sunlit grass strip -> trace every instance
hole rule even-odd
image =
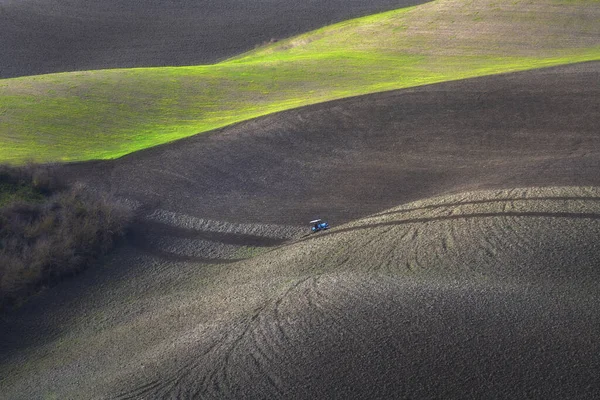
[[[463,2],[447,0],[344,22],[284,41],[216,65],[192,67],[123,69],[79,72],[0,80],[0,160],[15,163],[27,161],[68,161],[115,158],[128,153],[260,116],[301,106],[341,98],[452,80],[600,59],[600,46],[556,48],[554,44],[562,42],[550,32],[547,38],[540,38],[534,48],[518,44],[519,32],[508,32],[503,41],[495,42],[487,35],[470,31],[471,16],[462,16],[460,8],[451,8],[454,14],[440,15],[436,6]],[[421,28],[428,17],[439,26],[454,18],[453,30],[438,33],[436,29]],[[488,14],[496,18],[489,26],[494,27],[498,18],[514,18],[515,12],[499,11],[490,4]],[[600,27],[571,21],[578,27],[600,34]],[[443,48],[444,35],[457,36]],[[523,24],[529,28],[536,25],[528,18]],[[525,29],[516,21],[514,31]],[[562,32],[567,21],[562,21]]]

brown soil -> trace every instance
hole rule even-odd
[[[2,48],[0,55],[0,78],[79,70],[125,67],[190,65],[212,63],[241,53],[273,39],[285,38],[336,22],[351,18],[421,3],[425,0],[332,0],[310,1],[282,0],[261,1],[235,0],[148,0],[144,1],[116,0],[95,1],[91,0],[1,0],[0,5],[0,41]]]
[[[109,161],[68,165],[61,170],[66,178],[85,181],[100,190],[112,192],[145,210],[145,218],[130,242],[96,268],[45,293],[0,321],[0,392],[8,398],[440,398],[597,398],[600,394],[597,376],[600,372],[598,275],[600,222],[600,136],[599,82],[600,62],[442,84],[343,100],[277,114]],[[305,222],[317,216],[328,218],[334,228],[327,233],[302,237]],[[243,257],[245,241],[262,253],[248,260],[229,262]]]
[[[155,207],[202,218],[256,223],[303,224],[315,217],[327,217],[336,225],[410,201],[444,193],[473,189],[598,184],[598,152],[600,148],[597,126],[600,115],[598,104],[600,63],[593,62],[564,67],[453,82],[342,100],[280,113],[140,152],[112,161],[86,163],[68,166],[64,173],[93,186]]]

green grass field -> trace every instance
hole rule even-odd
[[[439,0],[427,4],[347,21],[269,45],[215,65],[184,67],[121,69],[65,73],[0,80],[0,162],[18,164],[27,161],[70,161],[114,158],[139,150],[263,115],[305,105],[346,97],[459,79],[600,59],[600,0],[551,0],[498,2],[491,0]]]

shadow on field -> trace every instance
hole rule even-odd
[[[151,0],[142,2],[127,0],[107,0],[100,2],[89,0],[30,0],[0,2],[0,36],[3,46],[0,55],[0,78],[79,70],[131,67],[191,65],[211,63],[236,55],[270,41],[285,38],[343,20],[398,8],[420,4],[427,0],[326,0],[302,2],[289,0],[252,1],[230,0],[183,0],[175,2],[168,0]]]
[[[237,233],[206,231],[189,228],[179,227],[155,221],[142,220],[131,229],[128,238],[129,243],[134,247],[154,256],[164,260],[176,262],[189,262],[215,264],[230,264],[241,260],[244,258],[213,258],[193,256],[162,250],[155,245],[156,240],[160,241],[166,238],[173,239],[185,239],[206,241],[221,245],[245,246],[248,247],[265,248],[278,246],[284,244],[287,240],[256,235]]]
[[[250,246],[259,247],[269,247],[281,245],[286,241],[285,239],[271,238],[262,236],[245,234],[205,231],[188,228],[179,227],[155,221],[142,221],[132,229],[132,235],[135,242],[142,240],[150,234],[180,238],[195,239],[217,242],[225,244]]]
[[[290,397],[299,390],[308,390],[306,398],[352,397],[349,388],[367,391],[375,388],[400,397],[405,384],[416,390],[458,389],[457,399],[476,392],[482,397],[498,364],[503,374],[493,388],[499,397],[523,398],[549,387],[542,398],[567,398],[579,393],[598,393],[593,366],[597,364],[597,293],[582,292],[580,285],[557,293],[553,281],[532,290],[527,281],[505,294],[477,286],[451,288],[448,296],[441,298],[437,280],[410,288],[384,279],[366,287],[362,276],[334,276],[326,286],[300,287],[281,312],[263,307],[288,276],[303,274],[315,275],[311,265],[286,265],[292,257],[267,257],[239,265],[215,266],[180,262],[148,244],[164,237],[166,244],[199,255],[194,240],[265,247],[290,244],[248,235],[222,234],[153,224],[137,227],[137,245],[124,246],[99,268],[91,268],[75,282],[68,282],[0,321],[0,366],[15,383],[11,390],[24,398],[38,387],[79,385],[71,390],[85,390],[83,384],[91,375],[98,391],[111,384],[109,373],[123,378],[123,389],[150,382],[141,392],[155,398],[182,397],[158,393],[157,380],[173,378],[173,389],[216,391],[210,397],[224,398],[222,390],[238,390],[232,398],[250,397],[243,390],[256,390],[256,398],[277,398],[276,392],[257,392],[272,376],[282,376]],[[330,221],[334,229],[296,241],[313,240],[352,231],[364,232],[375,244],[379,238],[373,228],[400,225],[493,218],[589,220],[594,229],[581,232],[590,250],[586,265],[596,266],[597,197],[574,196],[519,198],[473,198],[454,204],[428,204],[408,210],[392,210],[399,205],[439,196],[480,190],[600,185],[599,87],[600,61],[584,64],[441,84],[326,103],[264,117],[113,160],[62,166],[65,177],[143,205],[160,203],[160,209],[185,218],[246,224],[301,226],[317,216]],[[232,327],[249,333],[238,344],[238,355],[226,348],[212,357],[197,350],[211,344],[211,335],[188,330],[187,305],[197,317],[193,329],[220,324],[215,340],[232,337]],[[173,357],[173,365],[135,365],[137,376],[123,376],[123,365],[160,339],[169,344],[159,358]],[[216,285],[216,312],[195,305],[212,292],[204,283]],[[327,250],[326,239],[298,255],[309,261]],[[526,210],[484,207],[512,202],[531,202]],[[376,220],[371,224],[334,228],[366,216]],[[406,211],[439,210],[447,215],[405,215]],[[452,376],[467,368],[462,387]],[[589,202],[579,213],[568,201]],[[250,307],[239,317],[227,314],[239,307]],[[538,262],[561,263],[546,253]],[[189,357],[200,370],[181,367]],[[566,260],[579,256],[565,245]],[[126,349],[115,345],[129,341],[138,343]],[[169,346],[181,339],[181,353]],[[268,259],[276,265],[266,267],[260,263]],[[160,313],[174,311],[166,321]],[[73,356],[58,368],[57,361]],[[483,334],[472,340],[471,331]],[[279,335],[281,325],[290,329]],[[148,318],[138,325],[140,314]]]
[[[91,186],[145,204],[160,202],[162,209],[204,219],[253,223],[301,226],[315,218],[325,218],[335,225],[348,222],[417,200],[445,194],[477,190],[557,186],[597,186],[600,163],[600,109],[594,106],[600,93],[598,85],[591,85],[600,75],[600,61],[445,83],[339,100],[274,114],[128,155],[116,160],[65,165],[61,171],[69,180],[82,180]]]
[[[207,264],[231,264],[243,260],[241,259],[208,258],[204,257],[192,256],[161,250],[139,239],[133,242],[134,247],[145,252],[146,253],[162,260],[174,262],[183,262]]]

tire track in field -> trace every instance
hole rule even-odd
[[[209,359],[200,359],[163,391],[153,393],[149,398],[301,398],[328,397],[335,393],[343,396],[353,391],[360,398],[391,393],[387,387],[376,385],[380,378],[395,387],[394,393],[408,393],[423,398],[445,380],[456,379],[456,388],[469,387],[469,381],[478,382],[480,395],[511,380],[512,373],[523,374],[533,366],[533,374],[540,373],[535,365],[548,357],[548,362],[558,362],[561,356],[533,348],[523,355],[521,349],[538,343],[553,349],[564,346],[562,336],[571,337],[575,332],[556,326],[555,318],[566,321],[576,318],[571,312],[590,312],[589,307],[577,308],[578,301],[554,302],[541,287],[532,292],[519,287],[427,281],[406,281],[383,274],[329,274],[301,280],[295,283],[245,322],[246,326],[237,338],[229,337],[223,346],[215,346]],[[594,354],[574,353],[567,346],[562,363],[568,365],[595,360]],[[448,397],[455,398],[462,389],[446,387]],[[408,369],[423,385],[403,375]],[[576,374],[571,374],[566,382],[572,388]],[[428,375],[432,368],[438,370],[440,375]],[[583,383],[591,377],[589,372],[582,377]],[[578,324],[590,326],[584,319]],[[336,387],[345,381],[348,387]]]
[[[284,357],[279,353],[290,346],[288,335],[281,322],[280,307],[292,293],[304,291],[306,284],[311,278],[307,277],[299,280],[290,285],[277,296],[252,311],[252,315],[222,330],[220,335],[215,335],[211,344],[193,360],[187,363],[174,374],[159,381],[145,383],[132,390],[119,394],[121,399],[145,398],[159,398],[163,399],[182,398],[239,398],[243,390],[235,382],[251,382],[260,375],[262,387],[254,389],[260,392],[280,397],[282,393],[278,390],[281,380],[276,374],[269,375],[269,369],[265,367],[273,360],[281,361]]]
[[[546,370],[549,376],[566,378],[565,390],[548,382],[549,394],[589,393],[590,372],[577,367],[594,361],[594,342],[587,333],[597,333],[597,264],[600,254],[594,244],[600,234],[599,201],[586,199],[555,200],[559,197],[592,197],[599,189],[550,188],[526,190],[526,196],[556,197],[550,200],[520,200],[521,192],[507,192],[505,202],[497,192],[479,192],[459,195],[463,205],[448,206],[457,202],[454,196],[405,205],[411,212],[374,216],[284,245],[256,257],[231,266],[199,268],[164,262],[165,273],[155,277],[174,279],[187,266],[203,275],[198,281],[170,286],[161,296],[141,302],[148,311],[135,314],[136,304],[130,309],[121,303],[123,293],[137,288],[134,283],[123,290],[113,287],[97,293],[113,296],[101,317],[114,323],[105,335],[95,336],[94,321],[87,319],[70,338],[81,344],[87,337],[122,340],[142,351],[114,361],[93,340],[80,347],[66,343],[58,350],[51,347],[50,355],[71,358],[68,371],[84,380],[79,364],[98,360],[104,374],[118,381],[100,381],[117,392],[120,399],[224,398],[349,397],[354,391],[364,398],[389,395],[427,397],[437,387],[449,398],[458,397],[453,388],[489,388],[500,394],[512,382],[535,384]],[[61,382],[58,373],[43,371],[30,379]],[[496,255],[482,253],[484,246],[494,246]],[[140,262],[146,267],[153,258],[146,254]],[[113,398],[97,387],[94,395]],[[530,245],[516,246],[522,236]],[[580,340],[574,331],[587,332]],[[441,207],[422,209],[437,202]],[[148,289],[161,290],[161,283]],[[129,309],[130,317],[119,319]],[[149,372],[140,370],[145,363]]]

